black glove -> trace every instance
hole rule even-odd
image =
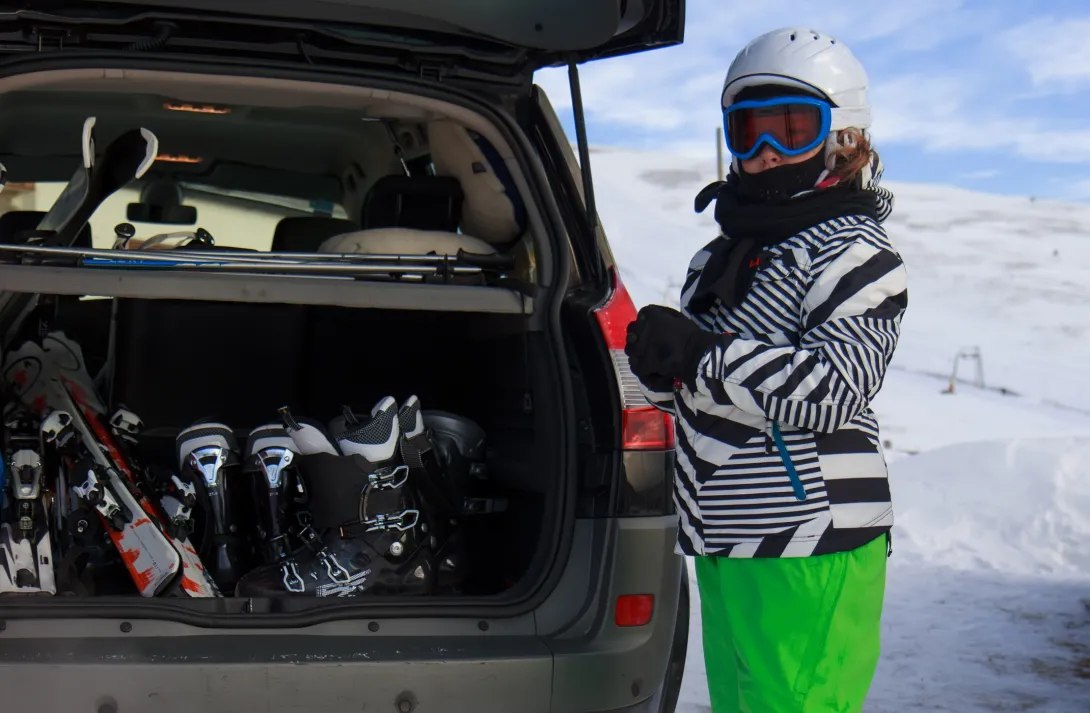
[[[625,352],[629,359],[629,364],[634,374],[650,387],[652,379],[661,383],[666,380],[681,379],[694,391],[697,366],[704,353],[719,340],[719,335],[703,330],[692,321],[676,310],[659,305],[649,305],[641,309],[636,320],[628,326]]]
[[[648,389],[654,392],[663,393],[673,393],[674,385],[674,378],[652,373],[637,373],[634,369],[633,372]]]

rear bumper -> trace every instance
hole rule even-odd
[[[327,713],[416,710],[507,712],[515,710],[548,713],[553,666],[551,654],[536,636],[503,636],[476,638],[470,650],[456,643],[458,637],[357,635],[213,636],[141,636],[142,622],[135,622],[127,636],[64,638],[31,637],[24,629],[31,622],[19,622],[5,631],[0,644],[0,689],[11,708],[47,713],[179,713],[300,712]]]
[[[625,520],[580,521],[569,564],[558,587],[538,612],[520,617],[488,620],[418,619],[340,621],[292,631],[215,630],[156,620],[74,620],[12,619],[0,627],[0,690],[12,710],[32,710],[38,713],[237,713],[241,711],[331,713],[442,711],[446,713],[574,713],[609,711],[657,711],[672,647],[683,561],[672,554],[673,518],[633,518]],[[654,593],[655,607],[651,622],[643,627],[616,627],[612,602],[625,593]]]

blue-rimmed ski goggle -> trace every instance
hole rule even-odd
[[[814,97],[796,96],[785,96],[763,100],[749,100],[738,102],[724,109],[724,122],[726,142],[729,151],[740,160],[749,159],[758,153],[762,144],[766,143],[788,157],[806,153],[821,145],[829,134],[831,125],[831,107],[828,102]]]

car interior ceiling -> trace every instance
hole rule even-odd
[[[96,116],[95,135],[100,150],[122,132],[141,125],[157,135],[160,154],[200,160],[194,163],[160,160],[135,188],[152,183],[198,184],[221,190],[250,192],[343,206],[348,219],[335,219],[322,214],[285,217],[270,238],[271,251],[312,252],[333,236],[399,227],[400,233],[363,236],[350,244],[352,252],[425,252],[456,246],[471,252],[506,252],[527,239],[527,212],[506,164],[488,140],[455,122],[436,115],[406,119],[378,119],[345,107],[298,107],[209,104],[175,99],[168,95],[26,90],[0,94],[0,157],[12,182],[67,182],[79,162],[79,136],[85,117]],[[17,232],[30,228],[38,214],[0,216],[0,242],[12,242]],[[460,235],[453,243],[433,233]],[[405,229],[433,234],[404,237]],[[89,236],[84,233],[76,244],[89,246]],[[196,228],[165,225],[163,231]],[[392,115],[407,113],[391,108]]]

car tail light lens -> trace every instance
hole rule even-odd
[[[666,450],[674,447],[674,429],[673,418],[652,406],[642,408],[632,408],[623,410],[622,416],[625,450]]]
[[[654,605],[654,596],[649,594],[641,594],[637,595],[624,595],[617,598],[615,613],[615,622],[618,627],[635,627],[647,625],[652,619]]]
[[[596,311],[596,316],[611,356],[622,399],[622,449],[627,450],[670,450],[675,445],[673,417],[649,404],[639,388],[638,381],[629,368],[627,356],[624,352],[628,325],[637,317],[637,309],[614,268],[611,272],[613,290],[608,302]]]

